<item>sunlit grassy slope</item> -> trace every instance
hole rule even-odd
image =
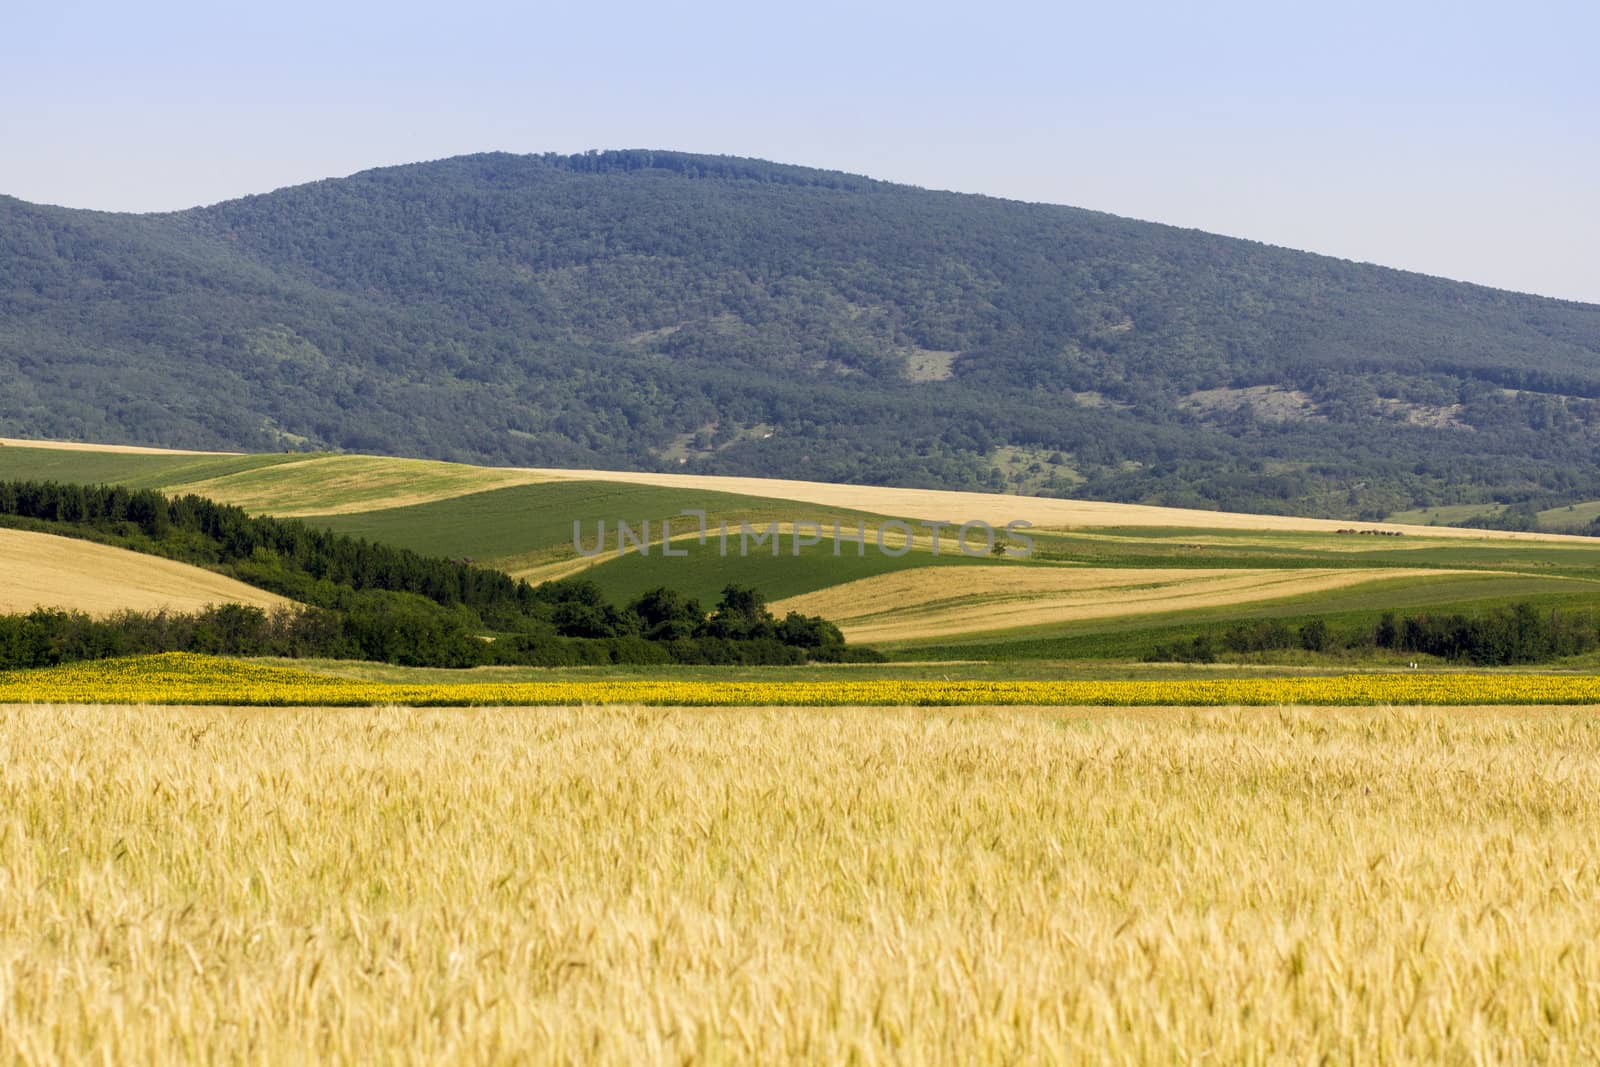
[[[1590,709],[1408,710],[731,709],[357,710],[83,708],[0,708],[0,1057],[21,1062],[249,1062],[1584,1063],[1600,1045],[1600,851],[1600,729]]]
[[[1590,500],[1546,509],[1535,513],[1539,526],[1547,530],[1578,533],[1588,530],[1600,517],[1600,501]],[[1507,510],[1503,504],[1477,504],[1472,505],[1444,506],[1398,513],[1393,517],[1396,521],[1445,524],[1462,522],[1475,517],[1494,517]]]
[[[1600,518],[1600,501],[1587,501],[1567,506],[1549,509],[1538,513],[1538,518],[1541,523],[1553,529],[1584,530]]]

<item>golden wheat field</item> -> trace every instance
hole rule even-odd
[[[5,1061],[496,1062],[1226,1063],[1591,1062],[1600,1054],[1600,721],[1593,709],[1044,711],[1032,709],[233,709],[15,706],[0,708],[0,1051]]]
[[[285,598],[197,566],[84,540],[22,530],[0,529],[0,613],[28,612],[39,606],[83,611],[93,615],[106,615],[122,610],[151,611],[195,611],[213,604],[238,603],[267,608],[291,603]]]

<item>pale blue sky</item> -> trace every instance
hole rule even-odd
[[[1035,4],[511,4],[466,0],[440,5],[290,0],[251,4],[7,0],[0,22],[0,191],[34,201],[117,210],[169,210],[375,166],[491,149],[521,152],[640,146],[745,155],[859,172],[920,185],[1088,207],[1510,288],[1600,302],[1600,3],[1282,2]]]

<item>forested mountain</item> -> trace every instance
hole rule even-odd
[[[739,159],[629,150],[567,157],[489,154],[376,170],[179,213],[132,216],[43,207],[0,196],[0,434],[239,449],[348,449],[499,463],[652,468],[946,487],[984,487],[1207,507],[1373,517],[1403,507],[1494,499],[1551,504],[1600,496],[1600,307],[1526,296],[1075,209],[923,190],[841,174]]]

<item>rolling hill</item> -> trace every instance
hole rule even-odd
[[[1600,307],[1514,294],[1075,209],[945,193],[753,160],[628,150],[568,157],[486,154],[377,170],[173,214],[132,216],[51,208],[0,198],[0,434],[267,452],[345,450],[505,464],[749,476],[933,488],[983,489],[1237,511],[1371,518],[1450,505],[1482,505],[1483,522],[1510,522],[1600,496]]]
[[[1139,505],[718,476],[537,468],[498,468],[360,455],[212,455],[88,449],[12,440],[0,447],[0,481],[41,478],[82,482],[113,480],[174,495],[192,493],[436,557],[466,559],[536,581],[578,576],[591,580],[612,600],[626,602],[664,584],[710,605],[730,582],[760,589],[781,613],[823,614],[851,637],[911,657],[973,660],[1135,658],[1171,638],[1248,623],[1328,617],[1348,629],[1370,627],[1384,611],[1478,611],[1525,599],[1553,608],[1587,610],[1600,584],[1600,544],[1588,537],[1193,511]],[[1031,521],[1032,556],[962,555],[947,538],[935,555],[928,520]],[[601,522],[652,523],[652,551],[616,551],[614,532],[606,550],[586,559],[573,547],[574,522],[590,545]],[[894,519],[907,522],[913,535],[903,554],[833,541],[831,525],[875,531]],[[781,541],[739,552],[742,524],[761,531],[776,523]],[[709,533],[704,546],[684,509],[706,511]],[[795,545],[796,523],[818,523],[816,543]],[[674,519],[675,556],[662,554],[662,519]],[[724,521],[731,531],[730,554],[722,555],[715,530]]]

